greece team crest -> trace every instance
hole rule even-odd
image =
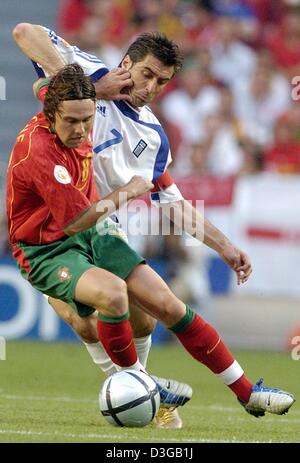
[[[136,146],[133,151],[133,154],[138,158],[142,153],[148,145],[147,144],[144,140],[141,139]]]

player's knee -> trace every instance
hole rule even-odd
[[[106,302],[105,306],[96,307],[97,310],[100,311],[104,310],[106,314],[108,312],[110,316],[117,317],[125,314],[128,310],[128,303],[127,286],[125,282],[121,279],[117,279],[110,288],[108,294],[106,298]],[[101,298],[98,299],[101,300]]]
[[[110,301],[109,305],[112,309],[113,315],[117,316],[121,316],[122,315],[128,311],[128,302],[127,287],[125,282],[121,280],[122,284],[118,286],[117,290],[110,295]]]

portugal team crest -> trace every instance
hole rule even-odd
[[[65,184],[71,183],[71,179],[70,175],[68,171],[65,167],[60,165],[56,165],[54,169],[54,176],[56,180],[60,183]]]
[[[68,268],[66,267],[64,267],[59,269],[57,274],[60,281],[62,282],[71,280],[72,276]]]

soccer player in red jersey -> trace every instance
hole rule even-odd
[[[151,182],[135,175],[124,188],[106,197],[105,203],[101,202],[95,189],[92,162],[92,149],[89,138],[95,110],[95,91],[92,83],[79,66],[75,65],[67,67],[52,79],[44,103],[44,112],[35,116],[19,134],[12,154],[8,172],[7,201],[8,220],[13,252],[23,276],[35,287],[44,293],[68,302],[79,318],[87,320],[86,326],[95,322],[94,311],[101,307],[102,321],[98,321],[102,336],[113,339],[120,365],[125,363],[132,366],[132,362],[141,369],[132,340],[132,331],[128,319],[128,307],[127,292],[123,281],[138,264],[144,261],[123,241],[121,232],[110,219],[99,224],[102,228],[93,227],[101,214],[97,214],[97,209],[111,211],[119,205],[119,192],[126,193],[129,200],[153,187]],[[181,400],[181,405],[191,397],[191,387],[171,379],[176,389],[176,396],[170,394],[170,389],[160,388],[161,397],[164,389],[164,400]],[[164,378],[156,378],[158,384],[169,384]]]
[[[10,160],[7,177],[7,214],[10,239],[15,257],[22,274],[38,290],[68,302],[83,317],[101,308],[104,318],[114,320],[114,342],[119,345],[117,325],[130,350],[125,354],[127,365],[136,363],[136,355],[130,347],[132,334],[128,319],[128,306],[126,284],[122,281],[143,259],[130,249],[128,245],[115,234],[98,235],[95,225],[104,212],[97,212],[99,198],[95,188],[92,164],[92,147],[89,139],[95,111],[95,90],[90,78],[84,75],[80,65],[68,65],[52,79],[45,99],[44,112],[34,116],[18,136]],[[129,199],[144,193],[153,187],[152,183],[140,177],[134,177],[127,186],[108,196],[105,203],[108,213],[119,205],[119,192],[127,193]],[[111,330],[111,323],[104,323],[107,332]],[[119,364],[124,361],[121,353]]]

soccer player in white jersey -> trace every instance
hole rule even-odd
[[[170,208],[164,205],[171,203],[181,219],[193,217],[193,220],[182,220],[188,233],[193,234],[195,222],[199,231],[202,225],[204,231],[203,242],[220,254],[220,257],[235,271],[238,284],[246,282],[252,271],[250,260],[246,254],[235,246],[184,199],[167,170],[171,158],[167,136],[155,116],[147,106],[164,87],[180,67],[181,61],[177,46],[160,33],[148,33],[140,35],[130,46],[120,66],[121,71],[113,71],[109,76],[120,84],[114,100],[98,99],[93,134],[93,138],[96,178],[100,194],[105,195],[128,182],[135,173],[152,181],[158,190],[152,194],[152,200],[158,201],[163,211],[169,214]],[[241,367],[233,357],[215,329],[187,307],[185,315],[180,322],[171,328],[184,346],[197,360],[204,364],[232,390],[248,413],[262,417],[266,411],[278,414],[285,414],[294,401],[293,395],[280,390],[264,387],[261,380],[253,385],[246,377]],[[14,36],[20,48],[48,74],[54,73],[64,64],[78,62],[96,83],[97,97],[108,97],[104,90],[109,88],[108,69],[97,57],[84,53],[76,47],[71,46],[53,32],[45,28],[28,24],[19,24],[14,30]],[[82,320],[77,320],[74,314],[62,302],[50,301],[52,305],[62,318],[69,322],[75,331],[84,339],[89,342],[89,351],[96,363],[102,364],[102,368],[111,374],[113,366],[99,344],[90,345],[93,335],[93,317],[87,317],[83,330]],[[140,327],[152,323],[140,311],[136,325]],[[175,427],[181,427],[181,420],[175,417]],[[119,91],[124,88],[126,96]],[[131,73],[123,73],[122,69]],[[144,357],[145,363],[148,352]]]

